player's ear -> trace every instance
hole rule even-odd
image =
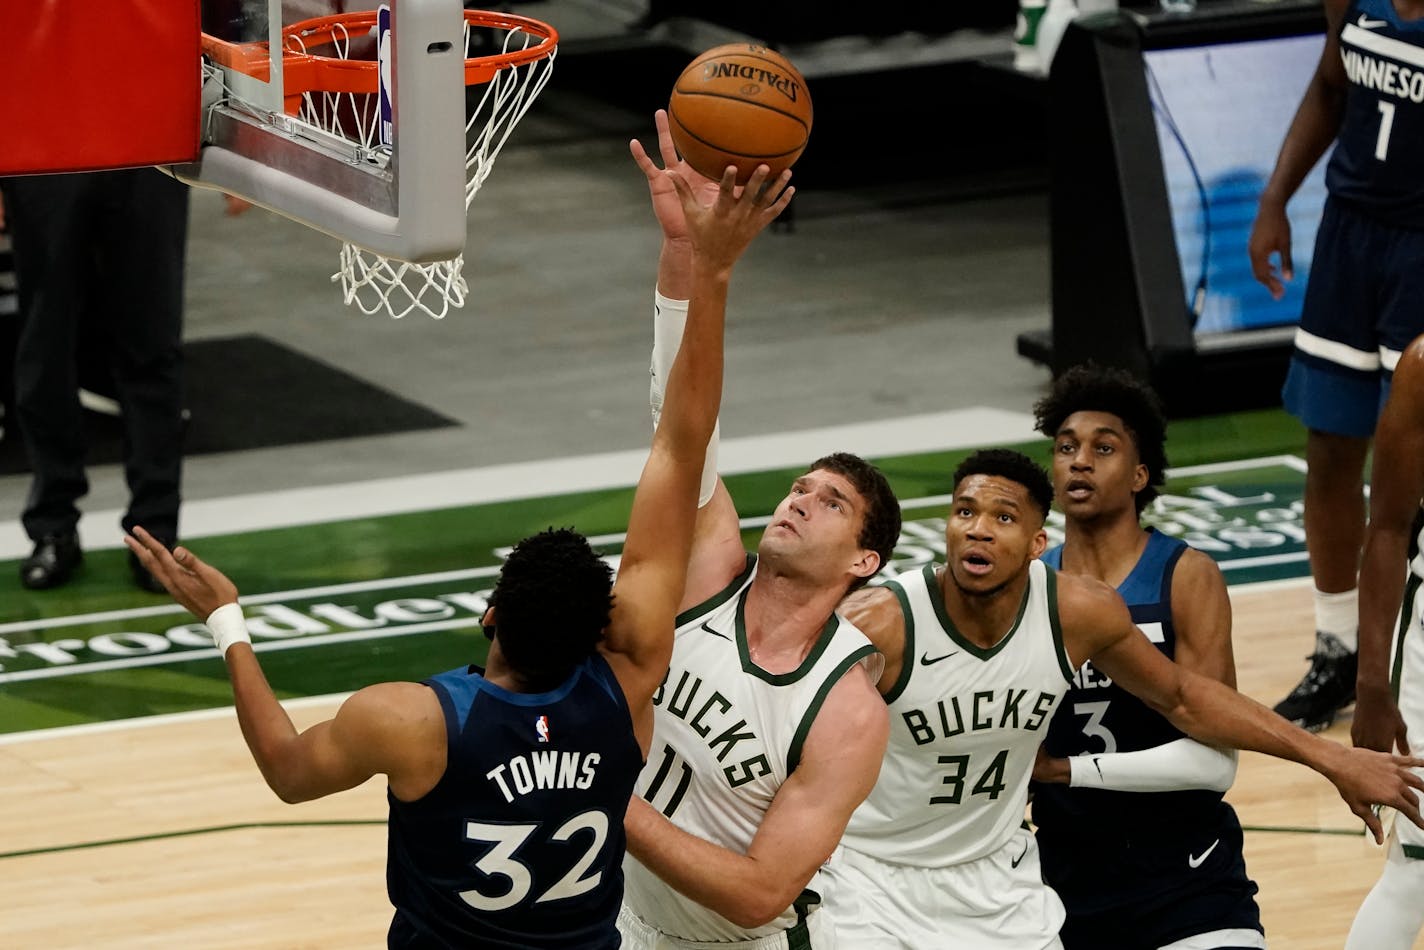
[[[493,641],[496,632],[495,607],[489,606],[482,616],[480,621],[485,637],[489,640]]]
[[[857,560],[851,565],[851,572],[854,576],[867,578],[873,576],[881,567],[881,557],[879,553],[870,549],[862,549],[857,552]]]
[[[1048,535],[1044,529],[1040,528],[1035,535],[1031,543],[1030,552],[1031,557],[1035,559],[1039,558],[1047,548],[1049,541]]]
[[[1146,488],[1149,482],[1150,474],[1148,467],[1144,464],[1140,463],[1135,466],[1132,487],[1133,494],[1140,492]]]

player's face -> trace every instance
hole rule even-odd
[[[1148,485],[1147,467],[1139,462],[1138,453],[1127,428],[1117,415],[1096,411],[1081,411],[1068,416],[1055,436],[1052,470],[1056,502],[1067,519],[1082,521],[1128,512],[1135,518],[1134,495]]]
[[[1023,485],[1005,477],[978,474],[968,476],[959,483],[946,523],[946,564],[950,577],[962,593],[972,596],[990,596],[1001,591],[1026,571],[1029,561],[1041,555],[1047,544],[1042,515]]]
[[[797,478],[787,495],[775,510],[758,547],[759,556],[768,564],[784,572],[824,579],[827,584],[846,579],[848,571],[859,575],[867,557],[874,559],[874,568],[878,566],[878,555],[860,547],[859,539],[867,509],[867,502],[846,476],[826,470],[814,470]]]

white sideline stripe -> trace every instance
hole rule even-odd
[[[1374,371],[1380,368],[1381,363],[1379,353],[1370,351],[1363,351],[1338,342],[1325,339],[1298,328],[1294,340],[1295,347],[1310,355],[1353,369],[1363,371]]]
[[[648,451],[641,449],[543,461],[513,464],[185,502],[182,509],[180,534],[186,539],[497,502],[636,485]],[[871,459],[1029,440],[1037,437],[1030,414],[980,407],[958,410],[738,439],[723,439],[720,446],[721,472],[732,474],[803,465],[832,451],[852,451]],[[124,512],[116,510],[86,512],[79,525],[81,544],[87,551],[122,547],[116,525]],[[26,557],[32,548],[18,520],[0,522],[0,560]]]
[[[1353,22],[1344,26],[1341,35],[1342,42],[1403,62],[1424,68],[1424,49],[1394,38],[1381,35],[1363,29]]]

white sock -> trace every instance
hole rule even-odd
[[[1410,950],[1424,923],[1424,860],[1404,857],[1397,838],[1391,836],[1388,855],[1380,877],[1359,908],[1345,943],[1345,950]],[[1399,820],[1408,820],[1400,815]]]
[[[1335,637],[1348,652],[1357,651],[1358,635],[1358,588],[1338,593],[1327,593],[1314,589],[1314,603],[1317,631]]]

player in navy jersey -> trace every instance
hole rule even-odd
[[[491,640],[486,668],[463,667],[417,683],[382,683],[359,690],[344,702],[334,718],[299,734],[268,686],[250,643],[233,583],[182,547],[171,553],[139,527],[128,545],[181,604],[206,621],[227,664],[243,735],[267,782],[285,802],[306,801],[356,786],[379,773],[387,776],[390,807],[387,882],[395,913],[386,942],[394,947],[614,948],[621,942],[615,925],[623,894],[624,818],[635,780],[653,737],[652,698],[667,671],[692,540],[701,470],[720,406],[725,302],[733,266],[757,234],[787,206],[789,172],[769,181],[763,165],[741,189],[729,173],[706,205],[675,170],[667,172],[684,206],[693,264],[684,345],[672,364],[659,426],[634,497],[617,579],[584,538],[569,530],[550,530],[516,544],[503,567],[481,623]]]
[[[1265,947],[1264,933],[1242,853],[1242,829],[1232,808],[1221,797],[1235,776],[1235,756],[1198,743],[1087,662],[1079,670],[1051,722],[1036,768],[1032,811],[1045,881],[1059,893],[1068,914],[1061,936],[1065,948],[1160,948],[1190,938],[1193,949]],[[1161,653],[1184,667],[1234,687],[1230,605],[1221,572],[1209,556],[1139,522],[1166,477],[1165,420],[1155,393],[1126,372],[1088,365],[1065,371],[1035,408],[1038,430],[1052,439],[1055,500],[1065,517],[1066,540],[1042,556],[1049,567],[1096,578],[1118,589],[1134,622]]]
[[[1326,172],[1327,193],[1289,372],[1283,390],[1284,405],[1308,428],[1304,526],[1316,593],[1316,645],[1307,675],[1276,708],[1281,715],[1311,729],[1325,728],[1355,697],[1358,626],[1357,576],[1365,527],[1363,475],[1370,442],[1390,375],[1404,347],[1424,329],[1424,138],[1424,0],[1324,0],[1328,24],[1322,57],[1285,139],[1271,177],[1263,191],[1248,250],[1254,274],[1278,300],[1292,274],[1291,233],[1285,206],[1314,165],[1334,145]]]

